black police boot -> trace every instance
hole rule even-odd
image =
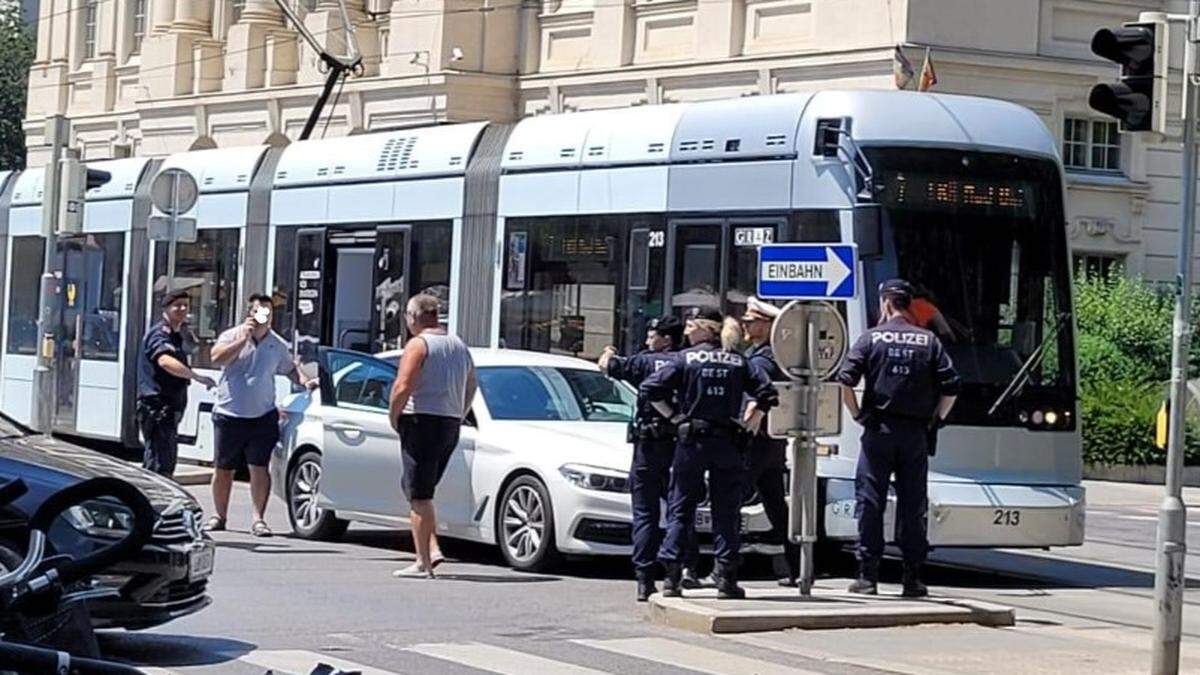
[[[879,570],[879,560],[866,560],[859,563],[859,574],[857,579],[851,583],[847,590],[851,593],[867,595],[876,595]]]
[[[915,598],[919,598],[928,596],[928,590],[925,584],[921,580],[922,565],[918,564],[909,564],[905,563],[903,568],[902,583],[903,587],[902,592],[902,597]]]
[[[665,575],[662,592],[662,597],[678,597],[682,596],[682,568],[680,564],[676,563],[664,563]]]
[[[744,599],[746,596],[745,591],[737,583],[736,566],[718,563],[714,571],[714,577],[716,578],[717,594],[718,599]]]
[[[652,594],[656,593],[657,589],[654,578],[649,572],[639,572],[636,574],[637,584],[637,602],[646,602]]]

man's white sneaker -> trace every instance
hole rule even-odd
[[[434,572],[425,570],[421,563],[418,561],[402,569],[396,570],[392,573],[393,577],[400,578],[435,578]]]

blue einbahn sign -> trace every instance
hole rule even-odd
[[[776,299],[845,300],[857,296],[857,259],[856,246],[852,244],[767,244],[759,248],[758,297]]]

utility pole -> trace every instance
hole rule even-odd
[[[1196,58],[1197,24],[1200,19],[1200,0],[1191,0],[1187,17],[1183,80],[1182,213],[1176,284],[1176,299],[1173,325],[1168,448],[1165,493],[1160,507],[1156,543],[1155,608],[1152,672],[1156,675],[1179,673],[1182,616],[1185,584],[1186,528],[1186,507],[1182,500],[1182,476],[1184,467],[1188,364],[1192,329],[1190,325],[1197,172],[1197,107],[1200,102],[1200,88],[1195,80],[1198,74]]]
[[[61,160],[69,139],[70,123],[63,115],[51,115],[46,118],[45,136],[49,141],[51,148],[50,160],[45,168],[45,174],[42,205],[42,233],[45,243],[44,266],[39,287],[38,350],[37,359],[33,374],[33,397],[31,403],[31,423],[35,430],[47,434],[51,431],[54,403],[54,375],[56,344],[54,315],[57,284],[54,274],[54,266],[56,255],[56,237],[59,227],[59,204],[61,200]]]

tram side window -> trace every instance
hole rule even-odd
[[[841,242],[841,235],[839,210],[820,210],[804,211],[793,213],[792,220],[795,229],[795,241],[802,242]]]
[[[623,224],[611,219],[591,218],[554,218],[550,219],[514,219],[507,222],[504,290],[501,307],[501,338],[506,346],[574,355],[585,358],[597,358],[604,347],[615,340],[619,290],[624,281]]]
[[[449,312],[450,262],[452,231],[449,223],[426,224],[420,223],[412,228],[412,244],[410,250],[411,285],[409,290],[412,295],[424,293],[438,298],[443,312]]]
[[[83,358],[103,360],[117,360],[119,352],[121,317],[121,305],[124,289],[122,281],[124,268],[124,235],[120,233],[87,235],[83,250],[84,293],[81,302],[83,333],[81,343]]]
[[[293,324],[294,296],[296,279],[295,260],[297,227],[280,227],[275,230],[275,248],[271,294],[274,308],[273,317],[274,329],[289,345],[293,338]]]
[[[11,354],[34,355],[37,347],[38,290],[44,263],[45,243],[41,236],[20,236],[12,238],[12,270],[9,280],[10,299],[9,304],[7,352]]]
[[[191,298],[190,328],[193,341],[192,365],[200,367],[212,367],[210,349],[220,332],[234,325],[240,313],[237,304],[237,267],[240,233],[239,228],[200,229],[197,242],[178,244],[175,285],[188,291]],[[155,254],[153,296],[157,308],[167,287],[167,246],[155,245]]]

